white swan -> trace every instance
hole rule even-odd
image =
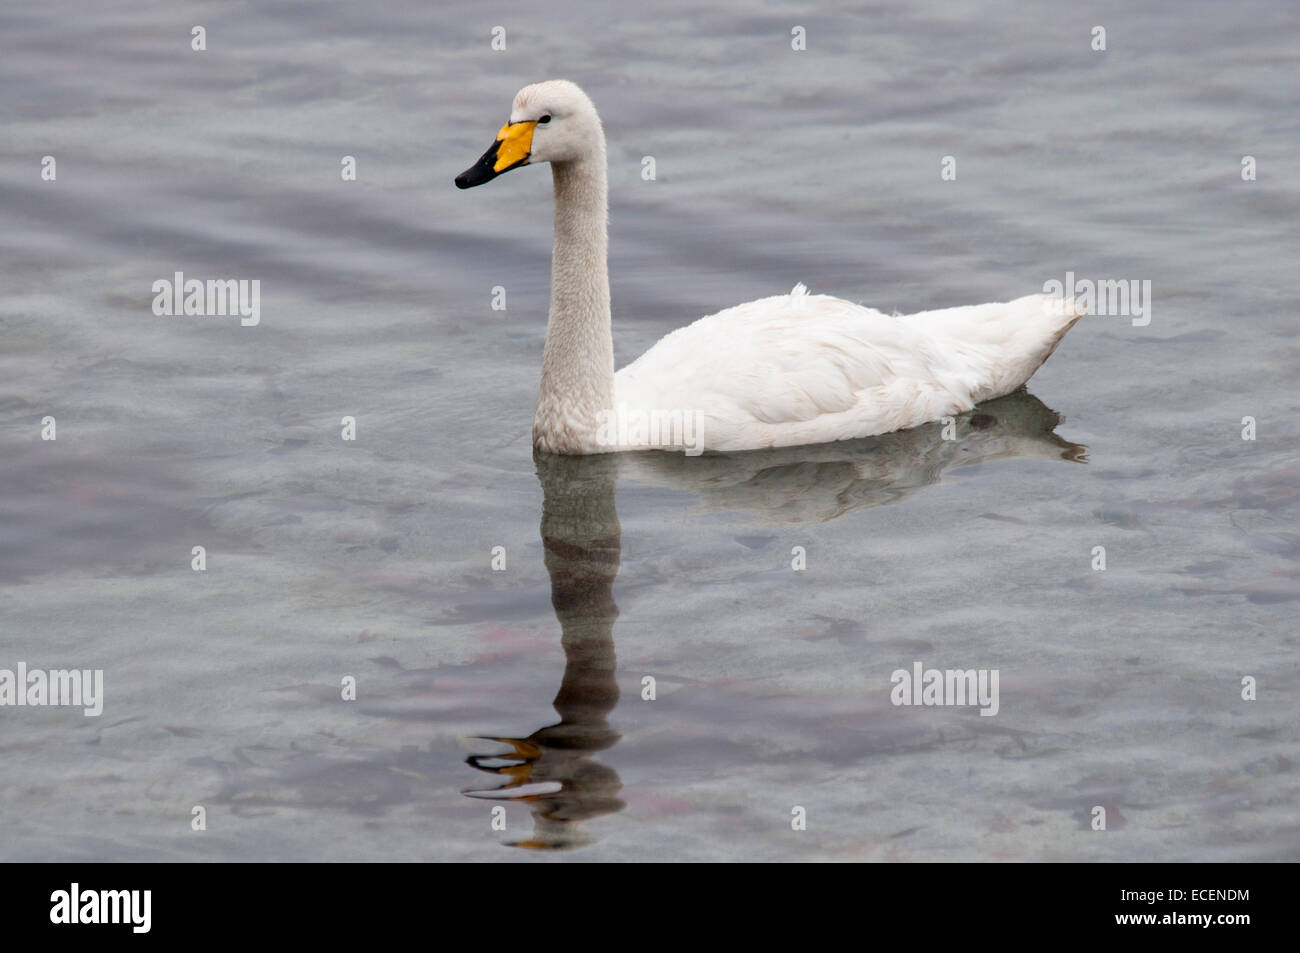
[[[532,442],[541,451],[574,455],[644,449],[737,451],[827,442],[891,432],[969,410],[977,403],[1012,392],[1028,380],[1081,315],[1070,301],[1036,294],[1010,302],[946,309],[897,318],[833,297],[809,294],[801,284],[790,294],[761,299],[724,310],[671,333],[626,368],[614,373],[607,260],[607,161],[603,129],[591,99],[571,81],[553,80],[524,87],[515,97],[509,121],[476,164],[456,178],[458,188],[471,188],[523,164],[552,163],[555,211],[550,308]]]

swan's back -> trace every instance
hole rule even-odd
[[[975,403],[1015,391],[1041,365],[1079,315],[1045,295],[1034,295],[1011,302],[933,311],[905,317],[891,316],[831,296],[809,295],[801,284],[791,294],[760,299],[711,315],[671,333],[615,376],[615,409],[697,414],[704,450],[737,450],[805,444],[869,436],[910,427],[970,409]]]

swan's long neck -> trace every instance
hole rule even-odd
[[[597,147],[581,160],[553,164],[555,207],[554,238],[550,306],[539,397],[534,423],[534,445],[540,450],[559,453],[592,452],[602,413],[613,408],[614,369],[607,259],[607,198],[606,157],[603,135],[599,135]]]

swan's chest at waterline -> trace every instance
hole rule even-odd
[[[619,448],[611,446],[603,446],[599,438],[601,422],[608,412],[607,401],[598,401],[578,395],[565,395],[545,392],[540,395],[535,412],[533,428],[533,446],[541,452],[573,455],[609,452]]]

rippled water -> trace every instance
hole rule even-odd
[[[104,715],[52,708],[0,708],[0,855],[7,859],[590,859],[1151,860],[1300,859],[1297,631],[1300,592],[1297,214],[1300,210],[1300,13],[1284,3],[877,4],[821,15],[800,4],[662,4],[613,12],[584,0],[536,12],[501,3],[59,3],[9,5],[0,16],[0,288],[0,666],[104,669]],[[529,168],[467,194],[450,182],[483,151],[522,84],[558,74],[582,82],[604,115],[611,153],[611,268],[619,364],[694,317],[795,284],[902,312],[1022,296],[1065,274],[1152,281],[1151,324],[1098,315],[1081,321],[1029,389],[960,419],[955,441],[933,427],[832,447],[708,458],[533,459],[528,439],[545,323],[551,221],[549,175]],[[1000,714],[890,704],[890,673],[915,664],[1000,671]],[[152,282],[174,274],[261,280],[261,322],[154,316]],[[356,156],[358,181],[340,180],[341,156]],[[807,51],[790,50],[791,26],[807,27]],[[956,156],[958,179],[940,181],[942,156]],[[207,51],[190,50],[193,25],[207,27]],[[341,417],[356,417],[357,441],[340,440]],[[507,50],[491,51],[492,26],[506,26]],[[1107,27],[1107,51],[1089,49],[1096,24]],[[1258,679],[1258,700],[1241,700],[1243,676]],[[508,311],[490,309],[496,285],[508,288]],[[1241,180],[1244,155],[1256,157],[1258,181]],[[190,830],[194,806],[206,807],[207,831]]]

